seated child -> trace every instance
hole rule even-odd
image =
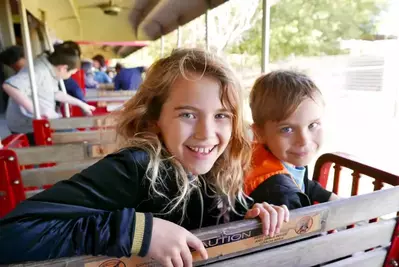
[[[337,199],[335,194],[322,188],[319,183],[308,179],[308,170],[307,166],[314,158],[319,150],[323,140],[323,124],[324,102],[321,92],[313,82],[305,75],[290,71],[274,71],[257,79],[250,94],[250,105],[254,123],[253,128],[256,140],[253,149],[252,167],[245,179],[245,193],[251,197],[256,202],[266,202],[276,205],[286,205],[289,210],[311,205],[315,202],[324,202]]]
[[[263,224],[263,234],[272,236],[279,233],[283,222],[289,220],[289,212],[286,208],[262,203],[253,204],[243,193],[243,175],[250,163],[251,145],[245,133],[240,94],[241,89],[233,71],[222,59],[205,51],[196,49],[174,50],[171,55],[154,62],[135,97],[131,98],[117,114],[116,132],[121,144],[120,150],[107,156],[68,180],[61,181],[50,188],[22,202],[10,213],[0,220],[0,265],[28,261],[35,261],[83,255],[103,255],[113,257],[148,256],[164,266],[192,266],[193,259],[190,248],[200,252],[203,258],[207,258],[207,252],[202,241],[187,230],[195,229],[239,220],[259,217]]]

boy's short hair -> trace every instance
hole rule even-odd
[[[61,46],[56,46],[54,50],[54,52],[49,55],[48,59],[51,64],[55,66],[62,65],[67,65],[68,69],[68,70],[77,69],[80,67],[80,58],[77,52],[74,48]]]
[[[16,45],[14,45],[7,48],[2,52],[0,54],[0,62],[4,64],[10,66],[14,65],[19,60],[22,58],[24,58],[24,51],[23,47]]]
[[[293,71],[281,70],[279,71],[273,71],[258,78],[254,84],[250,94],[250,106],[254,123],[257,127],[263,127],[267,121],[280,121],[284,120],[290,116],[302,102],[305,98],[314,98],[315,94],[321,95],[320,91],[313,81],[309,77],[304,74]]]
[[[59,48],[70,48],[74,49],[79,57],[81,57],[81,50],[79,44],[73,41],[69,41],[69,40],[67,41],[62,42],[64,43],[56,44],[54,47],[55,50]]]

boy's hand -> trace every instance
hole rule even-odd
[[[84,115],[91,116],[93,115],[92,112],[97,109],[95,108],[97,107],[89,105],[85,103],[81,106],[81,107],[83,111],[86,114]]]
[[[283,222],[289,222],[289,210],[285,205],[279,206],[272,205],[265,202],[261,203],[257,203],[249,210],[247,212],[244,219],[250,219],[260,217],[263,225],[262,229],[264,235],[270,235],[272,238],[276,232],[277,235],[279,233]]]

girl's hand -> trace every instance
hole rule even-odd
[[[260,217],[263,227],[263,235],[270,235],[272,238],[276,232],[277,235],[279,233],[283,222],[289,222],[289,212],[288,208],[284,205],[280,206],[277,206],[264,202],[262,203],[258,203],[254,204],[252,208],[248,210],[245,216],[245,219],[250,219]]]
[[[152,236],[148,256],[154,259],[166,267],[191,267],[193,259],[190,251],[190,247],[199,252],[203,259],[207,259],[208,255],[202,241],[190,232],[174,223],[158,218],[154,218],[153,223]]]

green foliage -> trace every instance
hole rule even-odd
[[[386,0],[281,0],[275,5],[271,7],[270,56],[271,61],[283,59],[291,55],[316,56],[319,55],[332,55],[342,53],[339,47],[339,41],[342,39],[357,39],[368,38],[376,32],[376,27],[378,24],[378,16],[386,5]],[[230,47],[230,52],[237,53],[246,53],[260,56],[262,47],[262,31],[261,2],[258,9],[258,14],[257,19],[253,28],[245,33],[242,41]]]

